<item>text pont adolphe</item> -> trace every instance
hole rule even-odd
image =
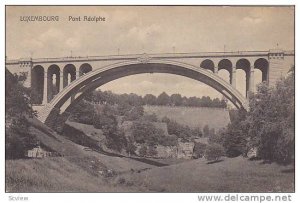
[[[98,22],[102,22],[106,21],[106,18],[102,16],[69,16],[68,19],[68,21],[76,22],[77,21],[95,22],[97,23]]]

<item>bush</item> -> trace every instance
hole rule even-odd
[[[115,128],[117,124],[116,118],[114,116],[110,116],[105,114],[98,114],[94,116],[93,125],[94,127],[98,129],[102,129],[104,130],[108,128]]]
[[[209,161],[217,161],[225,154],[224,149],[220,144],[213,143],[211,144],[206,147],[205,154],[205,158]]]
[[[203,143],[195,143],[195,145],[193,151],[193,158],[198,159],[198,158],[202,158],[205,154],[205,152],[207,145]]]
[[[94,106],[91,104],[82,100],[79,103],[72,107],[71,111],[71,115],[70,119],[77,122],[85,124],[92,125],[93,124],[94,110]]]
[[[152,146],[157,144],[160,138],[160,137],[164,136],[163,132],[161,129],[157,129],[151,122],[141,121],[137,121],[133,123],[132,130],[132,134],[134,138],[134,140],[138,143],[150,145]]]
[[[147,148],[144,144],[139,150],[139,154],[141,157],[145,157],[147,153]]]
[[[27,151],[38,144],[35,136],[30,133],[30,124],[26,118],[31,117],[36,114],[32,109],[30,103],[30,88],[25,88],[22,84],[26,78],[25,74],[17,75],[12,75],[7,69],[5,73],[6,78],[5,83],[6,83],[5,88],[5,105],[6,109],[5,120],[5,158],[10,159],[24,158]]]
[[[157,151],[154,146],[149,146],[148,150],[147,151],[147,155],[151,157],[152,157],[156,156],[158,152]]]

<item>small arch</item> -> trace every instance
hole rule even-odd
[[[47,94],[48,92],[47,98],[48,102],[51,101],[54,96],[59,93],[60,87],[60,69],[58,65],[54,64],[50,66],[49,66],[47,74]]]
[[[76,67],[72,64],[68,64],[64,67],[63,72],[63,87],[65,87],[69,85],[70,83],[76,79]]]
[[[85,63],[81,65],[79,69],[79,76],[81,76],[91,71],[92,71],[92,66],[90,64],[86,63]]]
[[[264,81],[268,82],[269,68],[269,64],[268,60],[267,60],[264,58],[261,58],[257,59],[254,63],[254,68],[257,69],[261,70],[262,74],[262,80],[260,81],[264,82]]]
[[[245,86],[246,96],[247,96],[250,86],[250,77],[251,65],[249,61],[250,60],[248,60],[244,58],[240,59],[236,62],[236,69],[239,70],[243,70],[245,73],[245,77],[243,78],[246,78],[242,81],[240,81],[246,85],[242,85],[243,87]]]
[[[242,58],[244,59],[239,59],[236,63],[236,69],[241,69],[245,71],[245,73],[250,72],[251,66],[249,60]]]
[[[227,70],[231,75],[232,71],[232,62],[230,60],[226,59],[222,59],[218,64],[218,70],[222,70],[223,69]]]
[[[43,66],[39,65],[37,65],[33,67],[31,71],[31,88],[32,86],[31,100],[33,104],[42,104],[43,100],[44,86],[44,70]]]
[[[215,68],[213,61],[208,59],[205,59],[205,60],[201,62],[200,67],[205,69],[208,70],[212,71],[214,73],[215,72],[214,68]]]

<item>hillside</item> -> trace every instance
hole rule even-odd
[[[294,172],[292,166],[282,166],[275,164],[262,164],[261,161],[250,161],[241,157],[233,158],[225,158],[220,162],[212,164],[207,164],[205,160],[201,159],[184,161],[177,160],[177,162],[167,166],[159,167],[125,157],[110,156],[93,151],[85,151],[83,146],[76,144],[56,133],[38,121],[34,119],[31,123],[30,133],[35,134],[40,141],[48,147],[60,153],[62,157],[48,157],[41,159],[30,159],[6,160],[6,192],[294,192]],[[79,126],[85,129],[90,127],[84,126]],[[90,132],[96,132],[91,127]]]
[[[160,118],[166,116],[171,119],[176,121],[181,124],[186,125],[190,127],[198,127],[202,128],[206,125],[217,130],[226,126],[230,121],[229,113],[227,109],[218,108],[196,107],[182,107],[160,106],[148,106],[144,106],[144,111],[149,114],[156,114]]]
[[[133,182],[137,185],[145,186],[150,190],[154,190],[160,192],[241,192],[294,192],[294,174],[292,166],[281,166],[274,163],[272,164],[264,164],[260,161],[250,161],[241,157],[234,158],[224,158],[224,161],[219,162],[212,164],[207,164],[204,159],[198,159],[163,167],[151,169],[138,174],[126,175],[123,176],[124,180],[129,182]]]
[[[115,175],[148,169],[155,166],[138,161],[132,159],[105,155],[94,151],[85,151],[83,146],[76,144],[56,133],[36,119],[32,119],[31,121],[30,133],[34,134],[41,143],[51,149],[61,154],[61,157],[48,157],[41,159],[28,159],[6,160],[6,191],[9,192],[92,192],[111,192],[130,191],[133,189],[116,186],[114,183],[108,185],[108,180],[107,176],[109,171]],[[135,188],[134,191],[139,190]]]

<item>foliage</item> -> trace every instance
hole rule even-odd
[[[143,144],[139,150],[139,155],[143,157],[147,155],[147,147],[144,145]]]
[[[227,108],[226,100],[222,99],[217,98],[212,99],[208,96],[203,96],[202,98],[194,97],[190,97],[188,98],[179,94],[172,94],[170,97],[167,93],[163,92],[157,97],[151,94],[147,94],[143,97],[133,93],[129,94],[115,94],[110,91],[103,91],[97,90],[91,93],[93,94],[88,94],[85,98],[87,101],[96,103],[113,105],[118,104],[121,110],[125,109],[129,106],[154,105],[175,106],[203,107]]]
[[[250,100],[250,110],[245,122],[246,122],[247,129],[250,136],[250,147],[258,147],[258,153],[261,158],[282,163],[288,163],[292,161],[294,153],[295,135],[294,129],[295,120],[294,116],[295,108],[295,91],[294,70],[293,68],[286,78],[282,78],[277,82],[275,87],[268,87],[266,83],[259,84],[257,92]]]
[[[224,149],[222,145],[215,143],[211,143],[213,144],[210,144],[206,147],[205,152],[205,158],[209,161],[216,161],[220,159],[223,155],[225,155]]]
[[[126,112],[125,115],[124,120],[128,120],[131,121],[136,120],[143,116],[144,112],[143,106],[133,106],[131,110]]]
[[[193,151],[193,158],[197,158],[195,159],[202,158],[204,156],[207,145],[203,143],[195,143]]]
[[[106,129],[103,133],[106,138],[106,144],[108,148],[115,150],[119,152],[123,149],[127,147],[127,141],[123,131],[119,130],[120,129],[115,130],[115,128],[113,129],[109,129],[111,130]]]
[[[246,116],[246,112],[243,110],[238,110],[236,114],[233,118],[231,123],[226,127],[228,128],[224,130],[219,133],[222,139],[224,148],[225,148],[226,154],[229,157],[235,157],[241,155],[245,155],[247,152],[247,136],[246,127],[247,129],[246,123],[242,121],[245,120]]]
[[[137,147],[136,146],[134,143],[134,139],[131,135],[129,138],[128,136],[126,148],[126,152],[129,154],[135,154],[135,151]]]
[[[157,151],[154,146],[149,146],[147,150],[147,155],[151,157],[156,156],[158,152]]]
[[[6,140],[5,145],[5,159],[14,159],[26,157],[25,156],[26,151],[37,145],[37,141],[35,137],[30,133],[29,129],[30,125],[28,122],[27,117],[31,117],[36,114],[31,107],[30,95],[31,89],[23,87],[23,83],[26,79],[25,74],[17,75],[13,75],[8,71],[6,69],[6,76],[5,95],[6,93],[5,102],[6,111],[5,120],[5,136]]]
[[[280,163],[291,163],[294,158],[295,134],[295,122],[294,118],[295,106],[295,92],[294,69],[293,67],[286,77],[279,80],[274,87],[269,87],[265,82],[258,85],[257,89],[257,93],[250,96],[250,108],[249,112],[241,111],[233,117],[236,117],[224,132],[222,133],[224,138],[223,144],[226,150],[226,154],[229,156],[236,156],[240,154],[246,154],[247,150],[254,148],[258,149],[258,156],[263,159]]]
[[[159,143],[160,138],[164,136],[163,132],[161,129],[157,129],[151,122],[143,121],[137,121],[133,122],[132,130],[132,134],[134,138],[134,139],[137,143],[151,145],[149,146],[153,146]]]
[[[178,137],[174,135],[171,135],[167,136],[163,136],[159,137],[159,141],[157,142],[161,145],[166,146],[176,146],[178,143],[177,138]]]
[[[71,110],[71,115],[70,119],[72,120],[80,123],[92,125],[94,122],[94,116],[95,112],[94,107],[91,103],[87,102],[86,102],[83,100],[81,100],[78,104],[74,105]]]
[[[156,96],[155,96],[151,94],[146,94],[143,98],[144,104],[149,105],[156,105],[156,100],[157,100]]]
[[[208,125],[205,125],[203,128],[203,136],[205,137],[209,137],[210,135],[210,130]]]
[[[182,125],[173,120],[170,119],[166,117],[163,117],[161,121],[167,123],[168,134],[172,134],[177,136],[178,138],[182,138],[182,141],[188,141],[192,139],[190,138],[197,137],[202,137],[202,132],[200,128],[195,128],[193,129],[187,126]]]

